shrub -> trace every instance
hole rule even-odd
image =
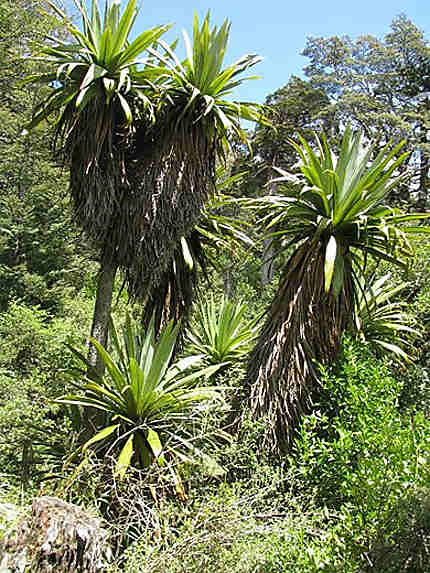
[[[401,571],[409,573],[425,573],[430,571],[430,489],[422,488],[406,496],[402,496],[387,515],[385,523],[379,525],[375,538],[371,545],[365,569],[367,571],[375,571],[386,573],[397,573]]]
[[[322,570],[334,573],[352,573],[358,570],[351,562],[346,561],[342,540],[334,530],[326,531],[327,513],[315,508],[305,511],[299,507],[278,513],[274,512],[262,513],[257,512],[259,492],[253,489],[239,496],[230,486],[221,486],[217,492],[180,509],[174,503],[166,503],[158,507],[160,530],[155,536],[153,531],[128,549],[122,560],[123,570],[127,573],[162,573],[166,572],[173,573],[278,573],[283,570],[292,573],[315,573]],[[333,568],[327,568],[327,564],[332,564]]]
[[[61,463],[61,450],[66,450],[69,444],[70,428],[69,420],[59,413],[59,406],[52,403],[51,399],[58,395],[59,391],[67,389],[64,369],[76,365],[76,360],[64,345],[66,341],[83,347],[84,339],[80,331],[87,319],[86,311],[88,304],[82,299],[67,301],[67,317],[52,318],[46,311],[16,303],[12,303],[6,312],[0,314],[0,467],[14,483],[22,481],[27,485],[47,470],[53,460],[52,455],[47,455],[47,444],[51,444],[58,455],[54,465]]]
[[[347,342],[340,370],[337,374],[326,372],[324,376],[324,392],[322,401],[313,413],[304,419],[292,464],[299,477],[302,491],[315,496],[320,504],[343,512],[345,520],[354,533],[349,540],[352,550],[363,556],[367,555],[378,538],[388,540],[401,530],[405,516],[400,509],[405,504],[412,508],[408,500],[414,499],[417,490],[430,485],[429,463],[430,459],[430,421],[418,410],[406,413],[399,412],[398,403],[403,384],[394,378],[385,362],[376,360],[356,343]]]

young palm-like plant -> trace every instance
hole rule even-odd
[[[245,357],[249,352],[258,334],[258,321],[260,317],[250,320],[245,320],[246,306],[242,301],[236,303],[223,297],[218,304],[213,298],[199,305],[198,313],[200,318],[197,328],[193,329],[188,335],[191,351],[202,355],[205,363],[215,365],[220,364],[225,365],[237,362]]]
[[[394,287],[389,283],[390,275],[387,274],[368,285],[363,284],[359,294],[358,305],[356,311],[357,317],[355,323],[357,336],[365,343],[373,346],[383,353],[393,354],[399,361],[410,362],[411,358],[408,351],[411,350],[411,336],[418,337],[419,333],[413,326],[413,317],[405,311],[406,303],[392,300],[407,287],[406,282]]]
[[[301,177],[295,178],[283,172],[277,183],[289,182],[284,195],[267,197],[258,203],[264,213],[262,223],[271,236],[282,242],[284,249],[294,249],[286,265],[260,337],[250,357],[247,373],[247,386],[252,417],[267,419],[266,445],[276,452],[289,447],[303,411],[309,408],[312,396],[319,386],[318,363],[330,364],[337,358],[342,336],[354,315],[358,289],[355,275],[363,271],[369,257],[386,260],[405,268],[412,249],[407,235],[428,231],[428,227],[412,226],[412,222],[428,216],[423,214],[405,214],[383,204],[393,187],[399,184],[401,177],[395,175],[397,168],[408,154],[397,156],[402,144],[390,150],[387,146],[373,158],[374,146],[364,147],[360,133],[353,134],[348,126],[344,135],[338,157],[334,156],[325,139],[316,137],[316,153],[303,138],[300,146],[291,141],[301,158]]]
[[[111,331],[114,353],[107,352],[97,341],[93,340],[106,368],[106,375],[96,380],[90,380],[82,372],[82,379],[77,392],[59,399],[61,403],[99,409],[104,415],[105,426],[89,439],[83,447],[84,452],[90,447],[95,447],[101,452],[107,455],[117,456],[116,470],[121,477],[131,464],[137,467],[147,467],[155,458],[177,456],[184,461],[198,449],[193,446],[194,434],[204,411],[202,405],[219,398],[218,389],[198,386],[198,381],[211,376],[220,366],[202,366],[202,356],[191,356],[171,364],[178,328],[169,323],[155,342],[153,321],[146,333],[141,334],[128,316],[121,338],[111,321]],[[87,364],[86,358],[77,353],[83,362]]]

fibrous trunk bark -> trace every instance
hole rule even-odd
[[[120,244],[117,254],[120,265],[124,270],[129,294],[133,299],[144,300],[152,289],[159,287],[182,238],[187,237],[192,233],[200,217],[205,203],[215,189],[215,147],[201,129],[186,124],[164,136],[154,139],[154,149],[147,155],[130,162],[132,166],[128,171],[131,193],[125,195],[118,228],[124,227],[130,229],[125,242],[113,237],[113,244]]]
[[[262,446],[276,454],[289,449],[303,413],[307,411],[320,383],[318,364],[327,364],[335,360],[339,352],[341,339],[353,310],[353,287],[350,261],[346,257],[344,284],[339,295],[326,294],[324,288],[324,262],[325,246],[322,242],[318,247],[305,242],[290,258],[257,343],[250,357],[247,370],[245,392],[249,403],[252,419],[265,421],[265,434]]]

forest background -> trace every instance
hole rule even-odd
[[[338,145],[346,124],[363,131],[367,140],[404,141],[410,154],[401,167],[406,181],[390,194],[390,205],[411,212],[429,209],[430,47],[419,27],[405,16],[397,16],[385,38],[310,38],[302,50],[308,61],[302,78],[293,76],[267,97],[266,113],[276,130],[262,124],[248,133],[254,152],[235,140],[217,182],[225,197],[214,204],[206,255],[213,264],[202,269],[197,257],[191,264],[196,294],[180,353],[193,346],[208,353],[206,368],[211,364],[208,321],[216,322],[221,309],[238,313],[245,344],[228,356],[217,358],[222,367],[205,373],[206,388],[221,387],[205,410],[192,446],[201,453],[191,462],[185,458],[118,473],[118,459],[97,455],[97,447],[70,459],[80,442],[76,411],[54,401],[73,390],[72,370],[82,366],[70,346],[85,353],[97,287],[99,256],[73,219],[68,190],[69,176],[52,155],[53,126],[46,122],[28,133],[22,131],[49,88],[21,83],[29,74],[38,72],[40,64],[26,56],[39,50],[47,33],[63,34],[57,17],[40,2],[0,0],[0,464],[3,501],[25,504],[41,490],[87,507],[110,522],[116,559],[112,567],[132,571],[303,571],[429,571],[430,563],[429,325],[430,321],[429,243],[420,237],[411,268],[407,273],[386,262],[370,267],[374,279],[390,276],[381,286],[380,306],[358,336],[346,335],[339,361],[321,368],[322,389],[298,427],[292,449],[280,455],[264,447],[265,421],[248,419],[244,403],[241,431],[230,436],[231,410],[243,386],[249,349],[256,337],[256,319],[269,305],[290,252],[278,253],[274,240],[257,235],[257,217],[252,210],[245,212],[237,198],[255,199],[278,192],[271,182],[275,166],[291,173],[299,158],[290,141],[301,135],[311,142],[313,132],[326,133],[331,145]],[[149,317],[146,305],[129,300],[121,274],[115,282],[113,314],[118,326],[125,323],[127,312],[140,324]],[[381,308],[391,314],[382,317],[382,331],[376,320]],[[241,251],[242,235],[249,235]],[[187,249],[180,251],[187,264]]]

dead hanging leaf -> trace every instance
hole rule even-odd
[[[183,503],[187,503],[188,502],[188,498],[185,491],[182,480],[179,478],[175,483],[175,488],[177,495],[177,496]]]
[[[176,494],[180,501],[184,503],[188,503],[188,498],[182,481],[178,472],[170,466],[170,471],[172,478],[172,479]]]
[[[157,503],[158,500],[155,487],[153,485],[149,485],[149,489],[152,497],[155,503]]]

